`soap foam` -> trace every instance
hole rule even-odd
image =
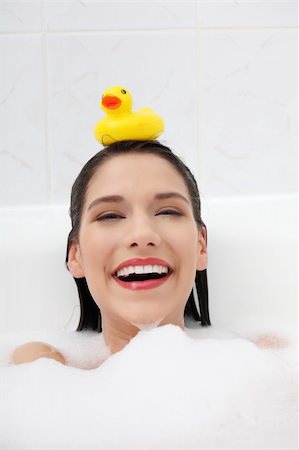
[[[297,394],[296,371],[294,362],[280,357],[280,352],[275,353],[260,349],[248,340],[234,336],[214,337],[212,328],[199,330],[191,336],[176,325],[166,325],[148,330],[142,330],[120,351],[108,357],[94,370],[83,370],[63,365],[53,360],[43,358],[30,364],[1,368],[0,375],[3,379],[4,395],[0,406],[1,426],[0,448],[7,450],[93,450],[97,449],[114,450],[180,450],[193,449],[268,450],[297,450]]]

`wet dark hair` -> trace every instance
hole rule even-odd
[[[70,213],[72,228],[69,234],[68,238],[66,258],[66,266],[68,261],[68,254],[72,242],[78,242],[81,216],[88,186],[91,179],[99,167],[106,161],[118,155],[134,153],[149,154],[154,154],[168,161],[177,171],[183,178],[189,193],[192,202],[194,218],[198,225],[199,229],[206,228],[201,218],[201,207],[199,194],[196,180],[191,172],[178,156],[177,156],[167,147],[156,141],[147,141],[127,140],[114,143],[100,151],[85,164],[75,181],[72,188],[71,195]],[[80,320],[76,331],[89,330],[93,330],[98,332],[102,332],[102,319],[100,310],[91,295],[85,277],[81,278],[74,278],[77,286],[80,302]],[[185,307],[184,316],[188,321],[196,322],[200,322],[202,326],[206,326],[211,325],[209,316],[207,275],[206,270],[201,271],[196,271],[195,284],[198,298],[199,312],[197,308],[194,297],[194,288],[191,292]]]

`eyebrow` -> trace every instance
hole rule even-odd
[[[103,203],[120,203],[125,201],[125,198],[119,195],[108,195],[110,196],[106,196],[97,198],[90,203],[87,209],[88,211],[90,210],[96,205]],[[177,198],[182,200],[188,204],[190,205],[189,201],[186,197],[181,194],[177,192],[167,192],[163,193],[157,193],[154,197],[155,200],[160,200],[173,198]]]

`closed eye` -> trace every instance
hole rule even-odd
[[[109,213],[104,215],[103,215],[96,218],[97,221],[114,220],[117,219],[122,219],[126,218],[118,214],[114,213]]]
[[[156,215],[170,215],[183,216],[183,215],[180,211],[176,210],[169,209],[161,211]]]

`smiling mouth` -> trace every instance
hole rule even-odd
[[[138,274],[134,274],[136,273],[125,276],[118,276],[115,274],[116,277],[122,281],[126,282],[143,281],[155,279],[165,278],[170,273],[164,273],[160,274],[158,273]]]
[[[143,267],[134,268],[131,266],[126,268],[119,270],[112,275],[115,280],[121,287],[133,290],[150,289],[158,287],[166,281],[174,271],[168,267],[158,266],[151,267],[149,266],[142,268]]]
[[[171,268],[164,265],[154,264],[150,264],[146,265],[133,265],[121,268],[112,275],[120,280],[126,282],[143,281],[155,279],[159,279],[167,277],[167,276],[174,271]]]

